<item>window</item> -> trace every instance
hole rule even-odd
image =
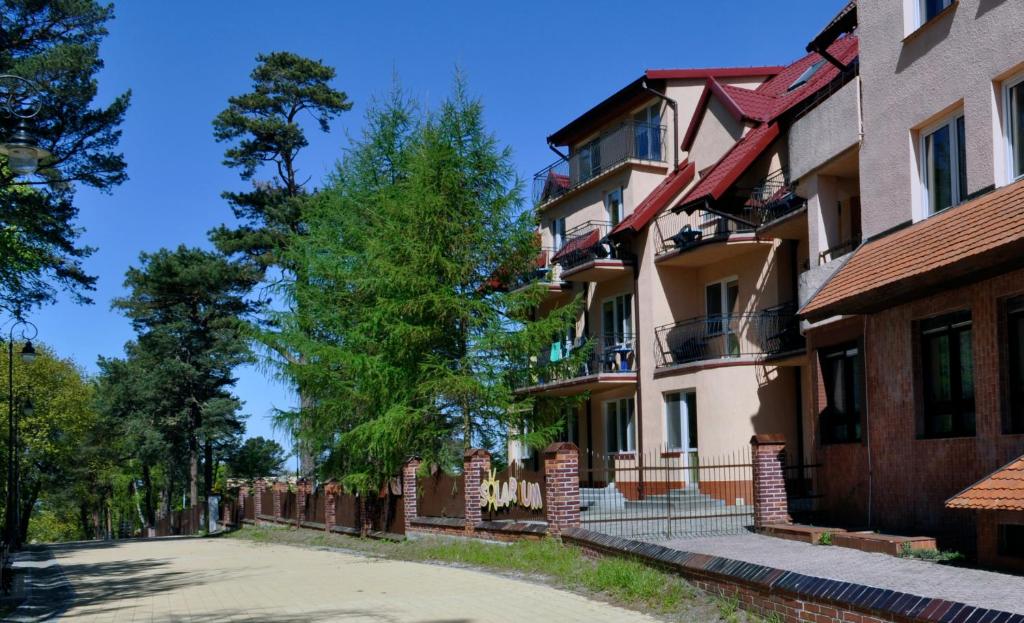
[[[605,197],[605,206],[608,219],[612,227],[618,225],[625,217],[624,208],[622,198],[622,189],[618,188],[608,192]]]
[[[698,437],[696,393],[692,391],[665,394],[666,438],[667,447],[671,450],[696,451],[698,447]]]
[[[953,3],[953,0],[919,0],[920,17],[919,21],[919,25],[926,23],[935,17]]]
[[[1004,432],[1012,434],[1024,433],[1024,295],[1010,300],[1007,305],[1008,367],[1007,384],[1009,392],[1008,399],[1008,416],[1005,423]]]
[[[634,114],[634,155],[637,159],[663,161],[661,139],[661,115],[660,104],[654,104]]]
[[[705,309],[707,313],[707,331],[709,337],[724,335],[725,341],[721,355],[734,357],[739,355],[739,340],[735,333],[735,316],[739,299],[739,281],[733,277],[724,281],[718,282],[705,286]]]
[[[553,219],[550,227],[551,231],[553,248],[554,252],[559,251],[564,243],[566,226],[565,225],[565,217]]]
[[[821,415],[821,430],[822,442],[828,444],[837,443],[860,442],[862,437],[862,421],[864,398],[863,371],[862,357],[856,344],[850,344],[842,347],[819,352],[819,359],[826,396],[826,405]]]
[[[635,401],[633,397],[609,401],[604,403],[606,440],[606,448],[609,453],[635,452]]]
[[[1024,558],[1024,525],[1018,524],[998,524],[998,555],[1017,558]]]
[[[577,153],[579,170],[579,181],[583,182],[597,175],[601,171],[600,144],[599,139],[594,140],[582,146]]]
[[[1009,159],[1008,166],[1010,181],[1024,177],[1024,75],[1008,83],[1005,87],[1005,102],[1004,106],[1006,114],[1005,127]]]
[[[631,342],[633,330],[632,318],[633,306],[632,302],[633,298],[632,294],[623,294],[612,299],[604,300],[602,307],[602,328],[606,347],[624,344]]]
[[[972,324],[970,311],[964,311],[920,322],[920,346],[923,398],[923,419],[922,436],[927,437],[973,436],[975,431],[974,390],[972,346]]]
[[[826,61],[824,60],[819,60],[804,70],[801,74],[787,89],[787,91],[791,91],[795,90],[806,83],[825,65]]]
[[[927,206],[925,216],[936,213],[961,202],[966,194],[967,185],[966,174],[965,121],[963,115],[959,115],[922,133],[921,158],[921,176],[923,187],[922,196]]]

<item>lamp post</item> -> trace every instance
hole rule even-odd
[[[17,412],[15,408],[14,382],[13,378],[15,335],[25,342],[20,350],[21,360],[25,363],[32,363],[37,356],[31,340],[36,338],[38,331],[33,323],[18,319],[10,328],[8,334],[8,400],[9,412],[7,484],[6,508],[4,530],[4,542],[12,549],[18,549],[20,545],[20,483],[18,454],[19,446]],[[28,398],[22,406],[25,415],[31,415],[33,411],[32,401]]]
[[[40,90],[35,83],[25,78],[9,74],[0,74],[0,98],[2,106],[0,110],[5,116],[17,119],[15,130],[0,146],[0,153],[7,157],[9,170],[16,176],[29,176],[37,171],[41,160],[50,156],[49,152],[36,144],[36,140],[29,129],[28,120],[37,116],[41,109],[42,103],[39,97]]]

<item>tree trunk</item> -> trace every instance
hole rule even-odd
[[[207,517],[212,490],[214,473],[213,458],[213,445],[208,439],[204,444],[203,449],[203,494],[202,498],[203,502],[200,513],[201,525],[208,526],[208,521]]]
[[[296,437],[296,451],[299,456],[299,473],[296,475],[300,478],[310,477],[315,470],[315,462],[313,454],[307,443],[301,442],[301,432],[302,424],[313,405],[313,401],[305,393],[300,390],[300,429]]]
[[[155,527],[154,489],[150,468],[148,465],[143,465],[143,476],[145,492],[144,501],[144,508],[145,512],[144,527],[149,528]]]
[[[86,540],[92,539],[91,529],[89,521],[89,516],[88,509],[85,503],[81,503],[79,506],[79,520],[83,538]]]
[[[38,498],[41,486],[37,484],[32,486],[31,490],[24,496],[22,506],[20,510],[20,525],[18,526],[19,534],[19,542],[23,544],[27,542],[28,530],[32,511]]]
[[[198,491],[199,451],[197,433],[200,426],[200,419],[199,406],[195,404],[191,407],[190,420],[190,426],[188,446],[189,448],[189,495],[190,507],[195,507],[199,505]]]

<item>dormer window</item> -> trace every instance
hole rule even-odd
[[[788,87],[787,91],[793,91],[807,83],[825,64],[826,60],[819,60],[810,66]]]

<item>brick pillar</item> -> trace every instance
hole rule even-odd
[[[412,522],[418,515],[418,500],[417,481],[416,474],[422,462],[420,458],[414,456],[409,459],[403,467],[402,474],[402,491],[404,511],[404,524],[406,532],[412,529]]]
[[[307,499],[311,493],[312,489],[312,483],[304,479],[297,480],[296,507],[296,524],[301,527],[301,524],[307,519],[306,514],[306,505]]]
[[[273,517],[277,520],[282,518],[282,493],[287,490],[287,483],[279,482],[275,482],[272,487],[273,503]]]
[[[266,481],[263,479],[257,479],[254,484],[255,489],[253,502],[254,506],[256,524],[261,523],[260,515],[264,514],[264,509],[262,509],[262,504],[263,494],[266,489]]]
[[[372,529],[372,521],[371,510],[375,507],[368,501],[368,495],[360,493],[359,498],[360,535],[360,537],[368,537]]]
[[[566,528],[579,527],[580,523],[579,458],[578,448],[572,442],[556,442],[547,447],[543,453],[545,480],[545,506],[549,535],[559,535]]]
[[[465,452],[463,468],[464,480],[465,512],[465,529],[467,533],[472,533],[477,525],[482,519],[482,513],[480,502],[481,471],[489,471],[491,467],[491,457],[489,451],[482,449],[470,449]]]
[[[245,518],[247,505],[252,503],[249,493],[249,487],[247,484],[243,484],[239,489],[238,494],[238,505],[237,512],[239,525],[241,525],[243,519]]]
[[[323,489],[325,497],[325,531],[330,532],[335,524],[336,520],[336,495],[338,488],[336,484],[330,482],[325,485]]]
[[[783,469],[784,465],[785,439],[782,434],[763,434],[753,436],[751,440],[752,452],[752,467],[754,506],[754,526],[758,529],[770,524],[792,523],[788,511],[788,504]]]

